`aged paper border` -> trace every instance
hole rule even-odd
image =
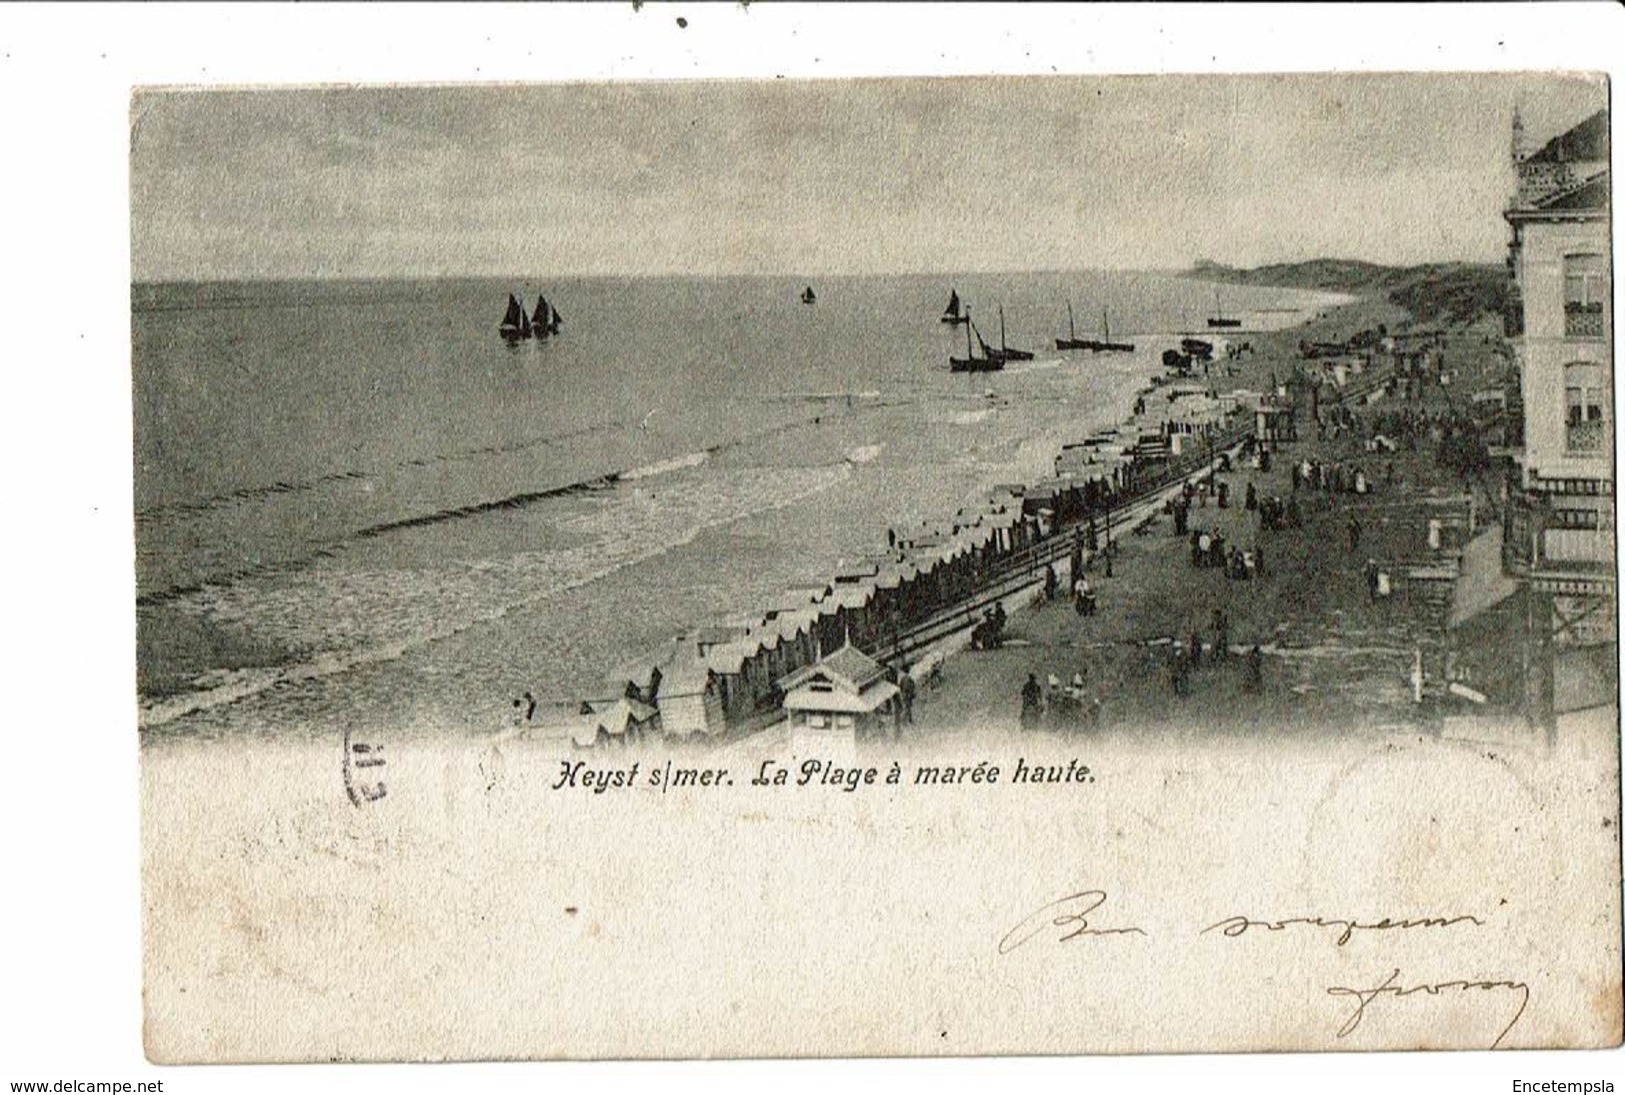
[[[23,582],[24,616],[54,655],[18,678],[36,682],[15,705],[10,770],[34,776],[5,803],[17,874],[38,897],[6,914],[14,936],[31,933],[18,980],[34,999],[12,999],[7,1030],[26,1030],[52,1077],[126,1078],[149,1070],[140,1059],[133,724],[128,516],[128,373],[122,307],[128,268],[122,123],[129,83],[534,79],[541,75],[536,44],[567,41],[566,62],[548,77],[813,76],[956,73],[1324,70],[1566,68],[1620,72],[1620,21],[1615,8],[1536,9],[1521,6],[1392,11],[1049,10],[1017,16],[1007,10],[850,12],[651,4],[647,24],[627,33],[620,9],[385,9],[254,13],[246,9],[102,9],[95,20],[36,8],[0,17],[0,25],[19,32],[0,69],[9,93],[31,83],[55,109],[7,113],[6,130],[32,171],[7,183],[9,207],[42,210],[5,265],[9,298],[53,319],[27,334],[18,358],[53,365],[21,376],[14,404],[48,410],[16,436],[13,468],[39,467],[21,453],[71,450],[50,472],[21,484],[22,503],[49,525],[31,542],[8,547],[14,573],[49,574],[55,595]],[[1592,1078],[1618,1067],[1565,1055],[1548,1064],[1520,1054],[1515,1067],[1455,1054],[1449,1059],[1308,1059],[1298,1076],[1323,1084],[1339,1075],[1420,1079]],[[1231,1061],[1090,1061],[1090,1077],[1252,1084],[1261,1064]],[[921,1062],[907,1067],[925,1083],[957,1075],[1058,1081],[1078,1073],[1052,1062]],[[809,1067],[821,1083],[879,1075],[901,1066],[826,1063]],[[106,320],[73,345],[68,309],[102,300]],[[735,25],[773,17],[770,48],[740,49]],[[41,1043],[27,1013],[78,1016],[78,1024]],[[249,1087],[287,1082],[276,1069],[241,1069],[213,1079]],[[743,1064],[723,1072],[783,1083],[797,1068]],[[353,1070],[297,1072],[298,1083],[353,1083]],[[422,1079],[392,1068],[391,1084],[438,1083],[452,1077],[443,1068]],[[467,1066],[471,1082],[487,1082],[508,1068]],[[579,1066],[554,1066],[551,1081],[577,1080]],[[679,13],[691,19],[686,37],[668,29]],[[653,1077],[625,1066],[604,1066],[630,1079]],[[362,33],[377,20],[390,22],[389,36]],[[715,1066],[680,1069],[693,1082]],[[896,29],[878,34],[873,19]]]

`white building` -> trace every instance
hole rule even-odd
[[[860,736],[883,730],[894,722],[893,701],[900,690],[886,678],[886,668],[856,648],[846,645],[816,662],[793,673],[780,683],[784,693],[783,707],[789,717],[791,746],[802,755],[820,755],[819,750],[849,751]]]
[[[1608,112],[1601,111],[1531,152],[1518,117],[1514,115],[1513,157],[1519,178],[1518,193],[1504,214],[1512,230],[1509,262],[1522,300],[1521,335],[1517,342],[1525,446],[1517,456],[1503,533],[1503,566],[1526,584],[1530,708],[1548,726],[1554,712],[1586,703],[1588,694],[1613,686],[1599,667],[1613,664],[1615,580],[1610,239]]]

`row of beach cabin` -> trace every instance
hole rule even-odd
[[[960,510],[951,520],[893,533],[889,546],[862,555],[826,579],[786,589],[761,615],[725,621],[684,634],[614,683],[611,700],[583,702],[574,714],[547,721],[579,747],[630,744],[653,734],[668,740],[705,740],[772,721],[804,700],[797,689],[830,691],[832,710],[852,709],[852,718],[886,714],[897,692],[878,676],[889,671],[863,651],[895,650],[902,637],[937,617],[963,611],[965,603],[1001,580],[1037,570],[1034,548],[1192,470],[1218,443],[1228,443],[1278,412],[1273,396],[1234,392],[1218,397],[1201,385],[1177,384],[1148,388],[1131,420],[1064,447],[1055,460],[1055,476],[1035,484],[996,486],[979,505]]]

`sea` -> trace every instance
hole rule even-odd
[[[517,701],[566,706],[616,693],[614,675],[694,626],[767,609],[785,587],[819,580],[898,531],[951,516],[998,484],[1045,477],[1061,444],[1122,420],[1182,332],[1204,331],[1216,287],[1163,273],[1079,272],[821,277],[666,277],[167,283],[132,286],[139,721],[144,735],[319,737],[341,730],[481,734],[512,724]],[[1221,308],[1253,331],[1302,323],[1340,298],[1277,288],[1224,286]],[[938,322],[955,288],[984,338],[1027,350],[1036,357],[991,374],[951,374],[948,356],[965,353],[965,329]],[[542,292],[563,317],[558,336],[508,345],[496,333],[511,291],[531,309]],[[1098,333],[1102,312],[1133,354],[1057,353],[1071,302],[1080,338]]]

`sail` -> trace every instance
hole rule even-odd
[[[549,310],[550,320],[548,328],[551,333],[558,333],[562,320],[561,314],[556,307],[550,305]]]
[[[956,290],[951,289],[950,296],[944,312],[945,316],[956,318],[959,317],[961,309],[961,303]]]
[[[500,327],[520,330],[524,326],[523,322],[524,312],[517,299],[510,293],[508,308]]]
[[[975,328],[974,323],[970,323],[970,327],[976,338],[977,342],[980,346],[984,357],[988,357],[992,356],[992,351],[981,335],[979,329]]]
[[[521,337],[530,338],[533,332],[531,323],[529,318],[521,308],[520,316],[521,324]]]
[[[550,325],[550,308],[544,296],[538,294],[538,302],[533,315],[533,324],[536,329],[547,331]]]

